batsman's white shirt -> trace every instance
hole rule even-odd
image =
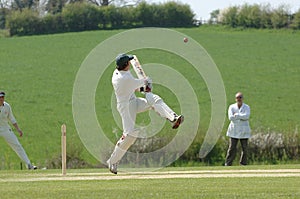
[[[250,112],[250,108],[247,104],[243,103],[240,109],[237,104],[237,103],[234,104],[230,105],[228,111],[228,117],[231,122],[230,123],[227,132],[227,136],[234,138],[241,139],[246,138],[250,138],[251,136],[251,130],[249,124]]]
[[[137,98],[134,93],[136,89],[141,87],[145,84],[143,79],[137,79],[133,77],[129,70],[127,71],[120,71],[116,69],[113,74],[112,79],[112,83],[114,88],[117,101],[117,109],[122,119],[123,133],[125,135],[129,134],[136,137],[138,133],[135,129],[136,114],[141,111],[145,111],[145,110],[150,108],[145,99],[141,98]],[[143,110],[137,110],[141,108]]]
[[[132,99],[136,98],[135,93],[134,95],[135,89],[142,87],[144,84],[144,80],[142,79],[137,79],[133,77],[129,70],[127,71],[120,71],[116,69],[113,74],[112,79],[112,83],[115,91],[116,97],[118,103],[128,103],[130,99]]]

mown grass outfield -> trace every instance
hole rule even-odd
[[[185,198],[271,198],[300,198],[300,183],[299,179],[300,173],[299,165],[280,165],[275,166],[263,166],[231,167],[230,169],[222,167],[169,168],[154,172],[146,172],[120,173],[117,175],[109,174],[105,169],[69,170],[66,176],[62,176],[58,170],[18,171],[0,171],[0,184],[1,198],[88,198],[176,198],[180,199]]]
[[[12,105],[15,115],[25,135],[20,140],[33,162],[39,166],[40,170],[34,171],[19,170],[21,161],[0,138],[0,167],[9,170],[0,170],[0,198],[139,198],[300,198],[299,164],[291,165],[232,167],[194,167],[166,168],[154,173],[139,173],[135,170],[131,173],[120,172],[117,176],[110,174],[107,169],[93,169],[69,170],[66,177],[61,176],[61,170],[41,170],[51,160],[60,156],[60,127],[63,122],[67,124],[68,153],[79,153],[86,161],[97,164],[96,160],[90,156],[81,143],[75,130],[72,114],[72,89],[76,74],[82,62],[91,50],[102,41],[121,31],[99,31],[13,38],[0,38],[0,89],[7,92],[6,100]],[[238,31],[209,28],[196,28],[194,29],[177,29],[200,43],[208,52],[216,63],[222,75],[227,93],[228,104],[233,102],[233,97],[236,91],[240,90],[244,92],[246,101],[252,108],[251,124],[254,131],[272,131],[286,133],[294,133],[299,125],[299,112],[300,64],[300,33],[289,31],[261,31],[254,30]],[[185,70],[186,63],[175,56],[162,51],[144,50],[137,52],[142,63],[153,62],[164,63],[171,66],[186,74],[193,73]],[[210,115],[210,99],[205,85],[200,76],[190,80],[197,94],[201,108],[201,117],[199,134],[200,138],[206,131]],[[96,104],[99,120],[111,117],[111,111],[104,102],[108,99],[106,95],[111,93],[110,77],[113,69],[113,64],[99,84]],[[168,103],[174,104],[170,93],[163,88],[155,87],[156,91],[164,97]],[[111,132],[115,125],[113,121],[109,121],[104,125],[106,132]],[[99,55],[99,64],[101,64],[101,55]]]
[[[94,47],[102,41],[122,31],[117,31],[97,31],[25,37],[0,38],[0,89],[7,92],[6,100],[10,103],[20,126],[24,132],[24,136],[20,140],[33,162],[42,168],[54,159],[59,157],[60,151],[60,125],[66,122],[68,137],[68,153],[79,153],[87,161],[94,164],[99,162],[90,156],[81,143],[75,129],[72,113],[72,90],[77,71],[85,58]],[[251,125],[254,132],[264,132],[273,131],[287,134],[296,132],[299,127],[299,116],[300,108],[299,104],[300,72],[300,58],[299,54],[300,46],[300,33],[287,30],[272,31],[266,30],[235,30],[219,28],[176,29],[199,42],[211,56],[219,68],[225,85],[228,105],[234,101],[233,96],[238,91],[244,92],[245,100],[251,107]],[[104,120],[103,128],[110,136],[114,143],[117,138],[111,133],[116,127],[115,122],[105,118],[112,118],[110,109],[105,100],[110,99],[112,88],[110,81],[113,68],[113,62],[111,68],[105,71],[106,76],[101,79],[97,93],[96,102],[97,112],[100,122]],[[154,62],[170,65],[187,75],[193,72],[190,67],[185,67],[187,63],[175,56],[166,52],[151,50],[143,50],[136,52],[142,63]],[[199,137],[203,137],[207,129],[210,118],[210,98],[206,87],[200,75],[190,80],[197,94],[201,111]],[[20,160],[1,138],[0,140],[0,168],[13,169],[20,169]],[[170,92],[165,92],[164,88],[157,86],[154,91],[161,95],[170,104],[177,108]],[[228,121],[226,121],[222,135],[224,135]],[[101,55],[99,55],[99,65],[101,65]]]

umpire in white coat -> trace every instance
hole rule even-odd
[[[14,133],[11,129],[10,125],[8,124],[9,120],[18,132],[21,138],[23,135],[23,133],[21,129],[20,129],[14,116],[10,105],[6,102],[4,100],[5,96],[5,92],[1,91],[0,92],[0,136],[4,138],[5,140],[10,146],[17,154],[26,164],[28,168],[33,170],[37,169],[37,167],[31,164],[31,163],[25,151]]]
[[[131,55],[123,54],[119,54],[116,58],[116,68],[113,74],[112,78],[112,82],[116,97],[117,101],[117,109],[122,119],[123,135],[117,143],[113,152],[110,157],[107,161],[109,169],[112,173],[117,174],[117,167],[119,162],[125,154],[128,149],[135,141],[139,134],[139,130],[135,128],[135,122],[137,113],[143,112],[148,110],[153,109],[162,117],[170,121],[173,129],[177,129],[183,121],[184,117],[181,115],[177,115],[159,96],[154,94],[151,92],[152,88],[151,79],[149,78],[141,79],[137,79],[133,77],[130,71],[130,61],[134,57]],[[145,94],[145,98],[138,98],[134,95],[135,91],[141,91]]]
[[[229,143],[229,147],[227,153],[225,162],[225,166],[232,166],[232,164],[235,158],[237,150],[237,145],[239,140],[240,141],[242,150],[240,160],[240,165],[247,165],[247,156],[248,140],[251,136],[251,130],[249,125],[250,109],[250,108],[247,104],[243,103],[243,93],[239,92],[235,94],[235,99],[236,103],[229,106],[228,113],[228,117],[230,121],[230,123],[227,132],[227,136],[230,138]]]

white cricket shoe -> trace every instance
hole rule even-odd
[[[108,167],[111,173],[116,174],[117,174],[117,169],[118,163],[112,164],[111,165],[110,161],[107,161]]]
[[[177,129],[183,122],[184,120],[184,116],[182,115],[176,115],[174,121],[171,123],[173,123],[172,127],[173,129]]]
[[[28,169],[31,170],[36,170],[37,168],[37,166],[30,164],[28,164]]]

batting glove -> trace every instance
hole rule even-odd
[[[145,80],[145,85],[144,86],[140,88],[140,92],[151,92],[152,90],[152,79],[150,77],[146,77]]]
[[[153,87],[152,86],[152,79],[149,77],[146,78],[145,87],[145,92],[151,92]]]

